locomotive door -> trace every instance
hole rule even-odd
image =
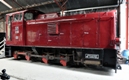
[[[80,21],[76,22],[72,22],[71,25],[71,34],[70,32],[71,36],[71,39],[70,37],[71,42],[71,44],[70,42],[71,46],[76,47],[82,47],[83,45],[83,30],[84,22],[83,21]]]
[[[47,44],[47,24],[39,24],[37,25],[38,31],[37,29],[38,38],[37,36],[38,41],[38,45],[42,46],[46,46]]]
[[[82,30],[84,30],[83,37],[83,43],[84,47],[93,48],[95,48],[99,46],[98,39],[98,27],[97,20],[96,19],[92,20],[94,19],[85,21],[84,25],[84,29]]]
[[[13,43],[12,38],[12,24],[13,16],[11,15],[7,15],[6,19],[7,17],[7,19],[6,23],[7,21],[6,26],[6,32],[7,30],[6,34],[7,32],[6,37],[6,41],[7,39],[6,43],[8,44],[12,44]]]
[[[47,31],[48,37],[47,35],[48,39],[47,45],[50,46],[58,46],[59,44],[59,24],[55,22],[56,23],[47,23]]]
[[[31,35],[30,39],[29,37],[27,38],[31,40],[29,41],[31,45],[44,46],[47,44],[47,38],[46,34],[47,36],[46,31],[47,27],[46,29],[46,24],[32,24],[28,26],[27,24],[27,26],[28,30],[26,31],[31,31],[30,35]],[[36,21],[34,20],[33,20],[34,23]],[[30,21],[32,22],[32,20]]]
[[[24,45],[24,40],[23,39],[24,37],[23,32],[24,34],[23,28],[23,24],[22,13],[16,13],[18,14],[14,14],[14,19],[12,23],[13,33],[12,32],[14,44],[17,45]]]
[[[60,23],[59,32],[60,30],[59,41],[59,45],[62,46],[70,46],[70,22],[63,22],[65,23]]]

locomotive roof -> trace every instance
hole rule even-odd
[[[7,15],[12,15],[18,13],[23,13],[27,11],[28,10],[21,10],[23,11],[19,11],[6,14]]]
[[[6,14],[7,15],[12,15],[18,13],[24,13],[30,11],[37,11],[41,13],[43,13],[43,12],[36,10],[22,10],[20,11],[14,12]]]

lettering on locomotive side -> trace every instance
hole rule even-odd
[[[19,33],[19,27],[17,25],[15,28],[15,33]]]

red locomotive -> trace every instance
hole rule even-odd
[[[64,67],[70,64],[74,64],[79,65],[77,64],[90,65],[95,65],[112,68],[112,69],[116,69],[117,59],[117,52],[116,47],[119,40],[117,37],[116,26],[117,11],[118,10],[114,9],[113,10],[100,12],[91,12],[79,14],[71,15],[65,14],[65,16],[62,16],[58,13],[52,13],[46,14],[42,12],[35,10],[27,10],[10,13],[6,15],[6,46],[8,46],[11,48],[11,52],[12,52],[15,59],[18,59],[19,57],[24,55],[27,60],[30,60],[34,58],[34,57],[41,58],[44,63],[48,63],[49,61],[53,61],[61,63]]]

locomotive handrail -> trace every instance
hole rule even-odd
[[[105,6],[97,7],[85,8],[79,9],[69,10],[63,11],[66,12],[72,12],[76,11],[89,10],[96,9],[107,8],[118,7],[120,5],[113,5],[111,6]]]

